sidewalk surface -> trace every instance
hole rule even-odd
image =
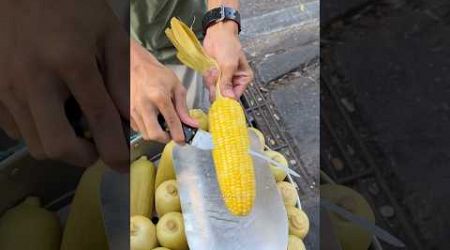
[[[319,53],[319,0],[286,0],[282,1],[264,0],[242,1],[241,11],[243,20],[241,38],[246,53],[255,72],[255,81],[268,92],[268,100],[280,116],[285,131],[293,138],[292,142],[299,150],[298,154],[301,162],[301,167],[313,178],[312,182],[318,183],[319,175],[319,69],[318,61]],[[302,189],[308,189],[307,193],[301,193],[302,205],[310,218],[311,228],[305,242],[307,249],[319,249],[319,219],[318,186],[313,187],[307,186],[298,179],[294,179]],[[299,169],[294,169],[299,173]]]

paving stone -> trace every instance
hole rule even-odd
[[[254,68],[258,81],[266,83],[283,76],[318,57],[319,51],[319,0],[251,0],[242,2],[241,10],[243,18],[243,30],[241,34],[241,40],[245,51]],[[287,125],[288,131],[301,151],[300,159],[307,169],[306,171],[314,176],[315,180],[319,181],[319,167],[318,120],[312,119],[314,110],[318,113],[318,109],[310,110],[313,102],[318,106],[318,78],[319,74],[318,66],[307,71],[312,75],[311,79],[305,77],[302,73],[290,74],[274,89],[267,87],[264,92],[269,92],[279,113],[274,119],[280,119],[284,121],[290,120]],[[301,195],[302,207],[308,215],[310,222],[310,231],[304,241],[307,249],[319,250],[319,222],[320,222],[318,189],[312,188],[307,185],[299,185],[305,193]],[[310,138],[302,139],[305,133],[309,133]],[[302,95],[303,102],[298,103],[299,95]],[[292,109],[300,104],[304,106],[299,109]],[[303,115],[308,116],[305,120],[298,118]],[[315,83],[316,90],[312,87]],[[314,141],[313,136],[318,136]],[[311,115],[305,115],[309,111]]]
[[[317,80],[318,75],[309,78],[303,77],[297,78],[273,90],[271,94],[273,101],[289,132],[294,138],[300,150],[300,157],[306,170],[313,176],[318,177],[319,173],[319,112],[320,104],[319,95],[320,89]]]
[[[300,152],[300,158],[306,171],[317,180],[319,180],[319,91],[319,86],[318,82],[319,74],[317,67],[308,71],[313,74],[307,77],[303,76],[295,78],[276,87],[271,94],[274,104],[287,128],[289,133],[293,136],[295,142],[299,148]],[[307,196],[301,197],[303,208],[309,216],[310,222],[310,231],[305,240],[306,249],[319,249],[320,236],[319,231],[320,216],[319,205],[319,196],[318,191],[313,191]]]
[[[265,14],[266,13],[284,8],[291,6],[303,4],[313,1],[318,1],[316,0],[249,0],[247,1],[241,1],[241,14],[242,18],[252,17]]]
[[[307,3],[300,5],[296,5],[270,12],[266,14],[260,15],[242,20],[242,31],[241,36],[258,36],[262,34],[275,32],[279,30],[285,29],[290,26],[293,25],[312,21],[319,18],[319,1],[315,1]]]
[[[298,24],[290,26],[289,28],[267,34],[262,34],[258,36],[241,36],[244,51],[247,55],[249,60],[262,60],[265,56],[279,52],[303,46],[319,40],[320,33],[319,32],[319,21],[318,20],[304,24]]]
[[[269,82],[274,80],[299,67],[300,66],[308,63],[319,56],[319,47],[318,43],[314,42],[314,43],[299,47],[270,56],[265,59],[261,62],[254,66],[257,74],[258,79],[263,83],[267,84]]]

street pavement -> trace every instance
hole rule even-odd
[[[318,61],[319,53],[319,1],[304,0],[287,0],[283,1],[261,0],[242,1],[241,9],[243,29],[241,35],[244,50],[255,72],[255,80],[269,92],[268,99],[280,115],[285,129],[293,139],[292,141],[299,150],[298,154],[301,161],[301,167],[313,178],[313,182],[318,183],[319,177],[319,69]],[[301,194],[302,206],[309,216],[311,225],[310,232],[304,241],[308,249],[319,249],[319,206],[318,187],[314,186],[305,194]],[[304,187],[303,183],[298,183],[299,187]]]

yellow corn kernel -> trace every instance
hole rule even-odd
[[[252,209],[255,197],[255,179],[252,159],[249,153],[250,145],[250,141],[245,118],[242,108],[238,102],[229,98],[219,97],[213,104],[209,112],[209,119],[210,131],[212,135],[214,147],[212,153],[219,185],[221,191],[226,205],[232,214],[239,216],[247,215]]]

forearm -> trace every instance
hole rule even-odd
[[[207,3],[208,9],[209,10],[218,7],[221,5],[223,5],[227,7],[231,7],[235,9],[239,10],[240,4],[239,5],[239,0],[208,0],[208,5]]]
[[[145,61],[151,64],[152,65],[158,66],[162,66],[162,65],[153,55],[134,39],[130,37],[130,48],[131,52],[130,53],[131,61],[131,65],[134,66],[139,66],[139,64],[135,65],[135,62],[137,62],[143,58],[145,58]]]

